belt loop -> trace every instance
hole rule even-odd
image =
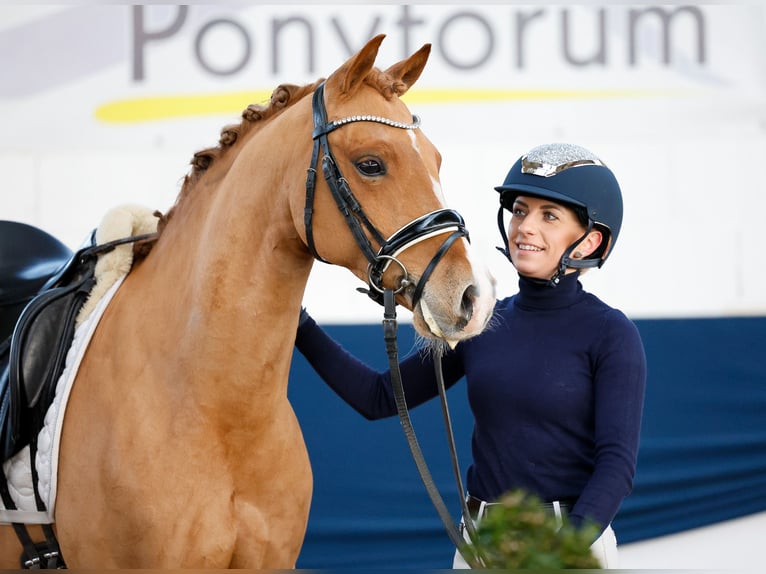
[[[487,502],[481,499],[476,521],[477,523],[483,519],[485,511],[487,507]]]
[[[558,530],[562,527],[563,523],[561,507],[560,502],[556,500],[552,502],[553,509],[556,519]]]

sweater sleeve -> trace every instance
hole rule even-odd
[[[296,339],[296,347],[326,384],[347,403],[367,419],[373,420],[396,415],[397,411],[389,370],[377,371],[352,355],[326,333],[310,316],[299,327]],[[413,408],[438,395],[432,354],[416,350],[400,360],[400,369],[408,407]],[[463,376],[462,363],[457,353],[448,351],[442,359],[445,387],[451,387]]]
[[[612,522],[623,500],[632,490],[636,466],[647,373],[645,353],[638,331],[634,324],[619,311],[614,310],[608,315],[594,366],[595,428],[595,461],[593,473],[572,512],[571,520],[577,526],[587,519],[597,522],[603,529]]]

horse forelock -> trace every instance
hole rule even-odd
[[[157,231],[161,233],[174,213],[179,204],[186,198],[205,172],[223,156],[241,148],[237,144],[245,139],[245,136],[259,128],[306,95],[313,92],[322,79],[313,83],[300,86],[291,84],[281,84],[274,90],[267,105],[257,104],[250,104],[241,114],[242,120],[237,124],[228,125],[221,129],[219,140],[216,146],[200,150],[194,154],[190,163],[192,167],[191,172],[184,177],[180,192],[174,204],[167,213],[161,216]]]

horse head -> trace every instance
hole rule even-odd
[[[430,54],[430,44],[383,71],[373,66],[384,35],[378,35],[326,79],[314,92],[312,109],[314,148],[308,174],[306,201],[293,202],[293,219],[309,250],[318,259],[346,267],[368,284],[371,297],[381,303],[384,289],[395,290],[398,302],[413,312],[415,329],[425,338],[446,340],[451,345],[477,334],[486,326],[494,305],[494,281],[471,254],[467,231],[461,215],[446,208],[439,178],[441,155],[419,127],[419,119],[412,115],[401,98],[419,78]]]

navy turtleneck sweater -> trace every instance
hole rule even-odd
[[[579,525],[586,517],[605,527],[613,520],[624,497],[631,492],[635,469],[646,380],[646,359],[637,328],[625,315],[583,290],[577,273],[565,275],[556,288],[521,276],[517,295],[497,301],[491,326],[483,334],[461,343],[442,358],[445,384],[448,388],[465,377],[469,402],[475,421],[472,439],[472,463],[468,469],[466,487],[472,495],[491,502],[510,489],[522,488],[546,501],[576,500],[569,519]],[[309,318],[298,330],[296,345],[320,376],[345,401],[369,420],[397,415],[389,373],[375,371],[346,352]],[[400,361],[408,406],[414,407],[438,395],[432,359],[428,353],[415,351]]]

